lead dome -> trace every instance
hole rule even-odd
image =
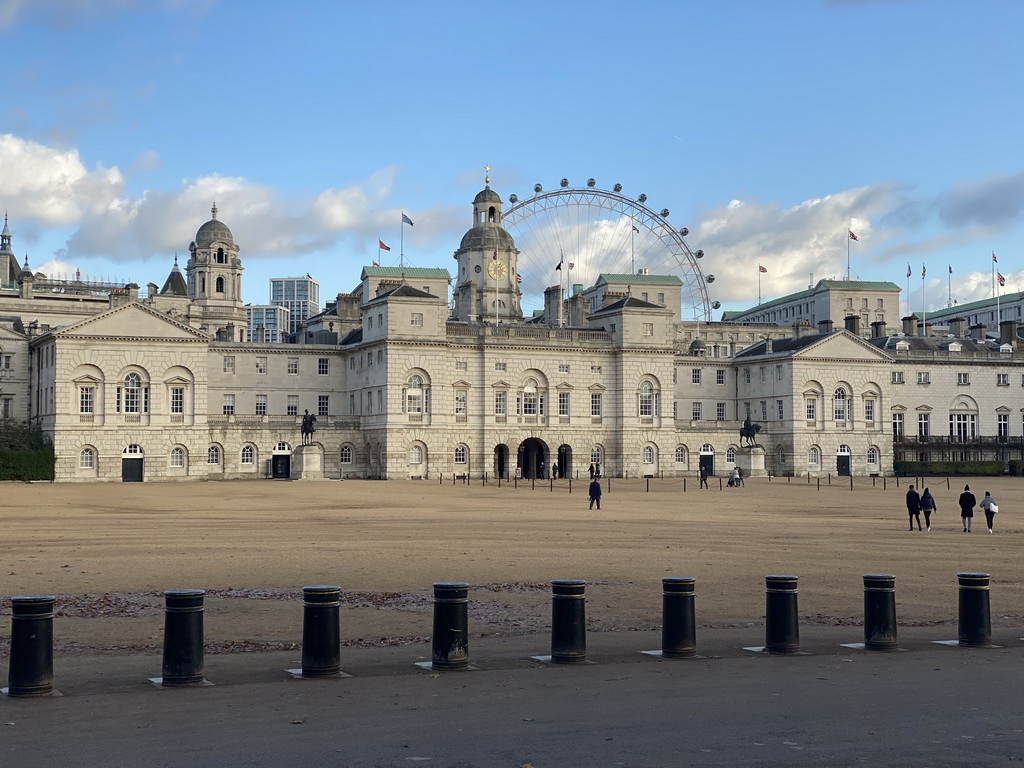
[[[195,243],[198,248],[210,248],[212,244],[217,242],[226,244],[230,246],[234,245],[232,232],[223,222],[217,219],[218,210],[215,204],[211,207],[211,220],[203,224],[197,232],[195,239]]]

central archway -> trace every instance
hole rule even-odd
[[[517,466],[521,469],[523,479],[543,479],[547,476],[548,458],[548,447],[544,442],[537,438],[530,437],[523,441],[520,445],[517,452]]]

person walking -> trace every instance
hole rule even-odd
[[[913,531],[915,519],[916,519],[918,530],[922,530],[920,517],[921,505],[920,496],[916,490],[914,485],[910,485],[909,489],[906,495],[906,504],[910,520],[910,525],[909,530]]]
[[[739,487],[740,483],[739,478],[739,471],[737,467],[734,467],[730,475],[728,483],[728,487]]]
[[[998,506],[995,500],[987,490],[980,504],[980,506],[985,513],[988,531],[991,534],[993,530],[994,515],[998,512]]]
[[[595,466],[592,462],[589,466],[589,475],[591,480],[593,480],[595,476]]]
[[[971,524],[973,517],[973,509],[977,502],[976,497],[970,491],[969,485],[965,485],[964,492],[960,495],[958,503],[961,509],[961,516],[963,524],[963,532],[971,532]]]
[[[924,515],[926,531],[930,532],[930,518],[932,513],[937,511],[936,503],[928,488],[925,488],[920,500],[920,508]]]
[[[589,509],[594,509],[595,502],[599,511],[601,508],[601,500],[602,490],[600,482],[596,479],[595,479],[590,482],[589,489]]]
[[[708,477],[706,468],[702,465],[699,470],[699,488],[709,488],[707,478]]]
[[[739,487],[744,487],[745,480],[744,479],[741,468],[737,466],[735,469],[736,478],[736,482]]]

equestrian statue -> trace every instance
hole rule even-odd
[[[749,416],[747,416],[744,421],[739,433],[741,443],[741,447],[759,447],[756,438],[761,429],[761,424],[751,423]],[[746,442],[744,445],[744,439]]]
[[[301,427],[302,445],[312,444],[313,439],[311,435],[316,431],[315,426],[317,419],[315,415],[309,413],[308,408],[304,413],[302,420]]]

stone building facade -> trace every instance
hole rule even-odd
[[[6,417],[37,424],[55,444],[58,481],[178,480],[289,477],[314,454],[326,478],[550,477],[586,475],[592,463],[613,476],[694,476],[701,467],[720,475],[750,457],[738,436],[745,417],[759,425],[766,471],[781,475],[890,474],[896,450],[922,456],[956,452],[999,456],[1022,442],[1024,369],[1015,322],[1000,328],[1000,338],[968,337],[962,322],[940,337],[885,331],[889,318],[861,327],[858,300],[872,312],[898,308],[898,287],[818,283],[814,300],[839,307],[816,326],[801,319],[681,321],[678,276],[608,274],[563,298],[560,286],[548,290],[542,316],[523,317],[516,273],[518,250],[502,224],[502,200],[488,185],[473,201],[470,227],[454,253],[454,274],[443,268],[364,267],[359,284],[303,323],[294,343],[251,342],[241,296],[242,265],[233,235],[216,214],[198,230],[184,275],[175,266],[162,287],[110,286],[47,279],[27,269],[0,285],[0,401]],[[317,418],[311,445],[300,447],[299,427],[307,413]],[[852,298],[855,312],[833,329],[834,318],[847,310]]]

